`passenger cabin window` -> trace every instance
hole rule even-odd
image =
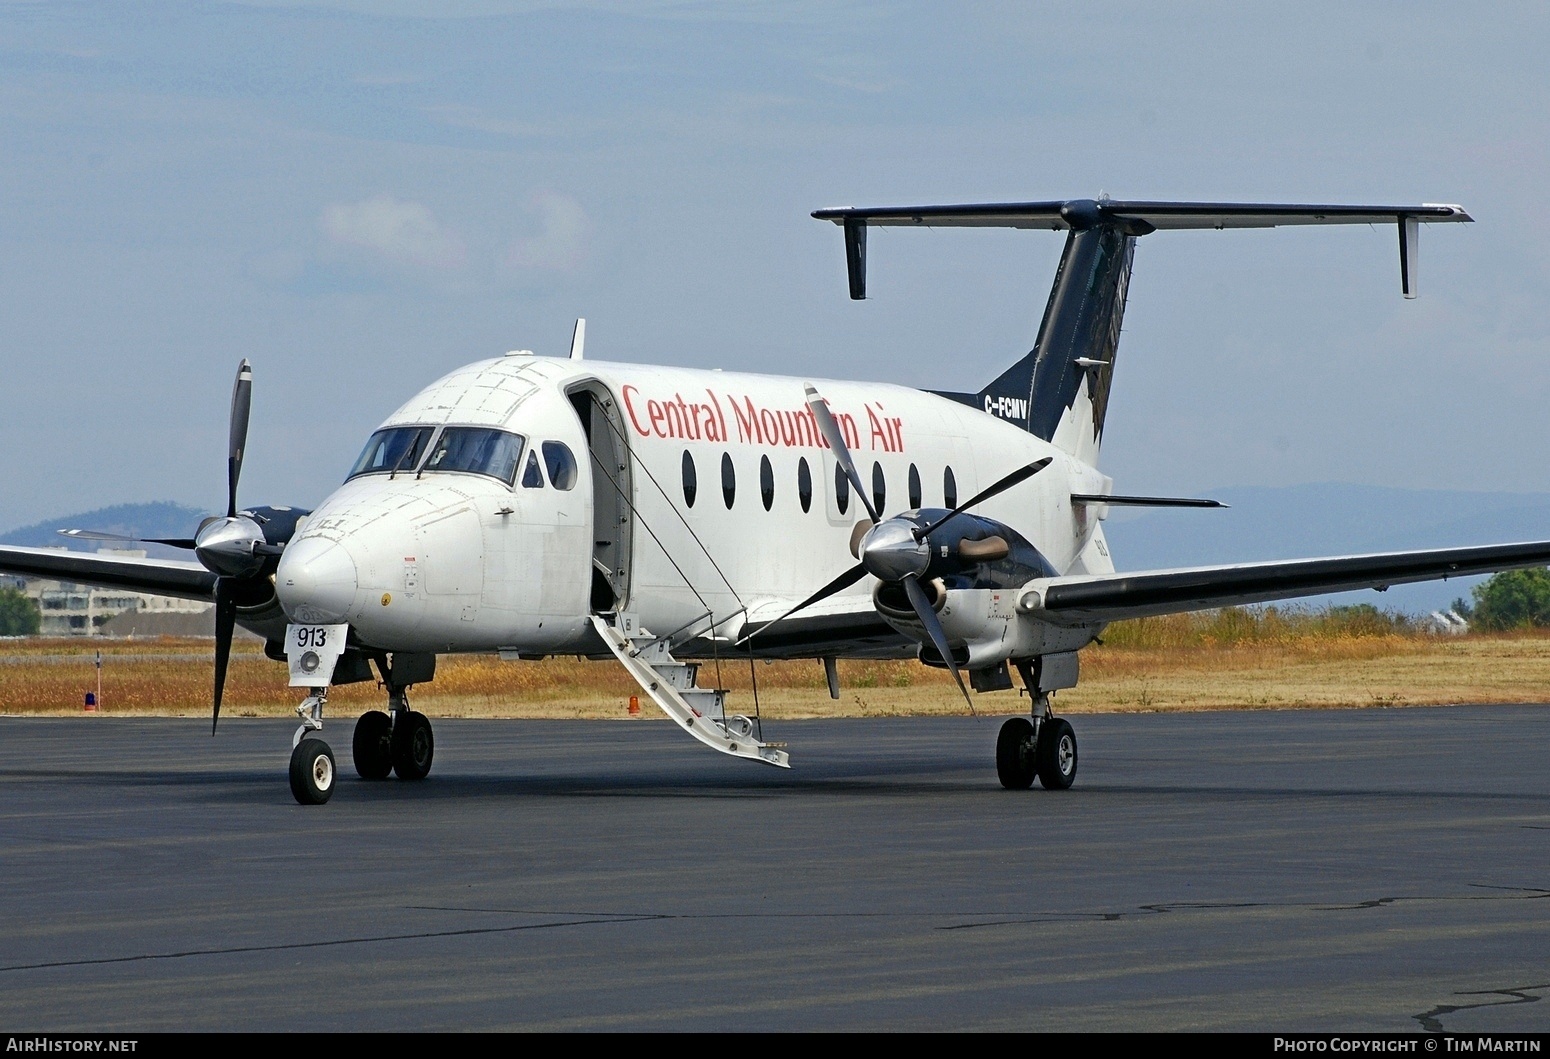
[[[953,472],[950,466],[945,468],[943,490],[944,506],[950,509],[957,507],[958,499],[957,486]]]
[[[811,507],[813,491],[812,479],[809,465],[805,457],[799,459],[798,470],[798,495],[801,508],[804,513],[809,512]]]
[[[922,505],[922,486],[920,476],[916,465],[910,464],[908,471],[908,500],[910,509],[919,509]]]
[[[734,505],[736,486],[733,462],[729,454],[724,452],[721,463],[721,471],[722,485],[725,507],[730,510]]]
[[[766,511],[771,510],[774,499],[774,476],[771,463],[767,455],[761,456],[760,473],[760,485],[762,502]]]
[[[541,448],[550,483],[557,489],[567,491],[575,487],[579,474],[576,459],[567,445],[557,441],[544,441]]]
[[[521,436],[498,429],[477,427],[446,427],[437,438],[421,473],[456,472],[485,475],[496,478],[508,484],[512,483],[524,440]]]
[[[682,460],[682,473],[683,493],[686,507],[693,508],[697,494],[697,470],[692,456],[689,451],[685,449]]]
[[[545,484],[536,452],[530,451],[528,456],[521,483],[524,488],[542,488]]]
[[[373,433],[346,479],[367,474],[412,471],[418,464],[434,431],[431,426],[410,426],[383,429]]]
[[[839,513],[842,517],[847,513],[850,499],[850,483],[844,469],[840,464],[836,463],[834,472],[836,505]]]
[[[875,510],[880,513],[884,512],[886,497],[886,480],[884,471],[880,464],[875,462],[872,471],[872,486],[874,505]]]

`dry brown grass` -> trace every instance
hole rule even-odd
[[[1365,610],[1349,613],[1268,608],[1166,617],[1118,624],[1083,655],[1082,686],[1056,696],[1062,712],[1141,711],[1543,701],[1550,690],[1550,633],[1532,632],[1440,638],[1420,634],[1406,624]],[[94,651],[103,651],[103,712],[112,715],[208,715],[212,644],[210,640],[88,641],[70,640],[0,641],[0,714],[80,714],[85,691],[95,690]],[[626,717],[629,697],[639,695],[642,717],[661,716],[616,664],[564,658],[506,664],[491,656],[443,656],[434,683],[414,690],[413,703],[433,717]],[[910,662],[840,662],[842,699],[830,700],[817,662],[757,664],[760,712],[770,718],[962,713],[965,708],[948,675]],[[289,712],[301,696],[287,686],[285,666],[266,659],[249,643],[239,643],[231,664],[223,712],[227,716],[278,716]],[[731,709],[754,712],[747,661],[705,666],[701,684],[729,687]],[[329,702],[334,716],[350,716],[383,703],[382,691],[370,683],[334,688]],[[1026,707],[1005,693],[975,697],[980,713],[1019,713]]]

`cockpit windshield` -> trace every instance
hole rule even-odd
[[[460,472],[487,475],[512,483],[524,443],[522,436],[496,429],[475,427],[446,427],[437,438],[421,473],[438,472]]]
[[[411,472],[421,460],[435,428],[428,426],[409,426],[382,429],[372,435],[347,478],[367,474],[402,472]]]

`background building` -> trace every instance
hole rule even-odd
[[[214,605],[210,603],[41,579],[6,579],[17,582],[23,591],[37,602],[42,619],[41,636],[155,635],[214,635]],[[145,557],[145,550],[119,549],[99,549],[99,553],[119,557]]]

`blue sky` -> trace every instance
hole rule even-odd
[[[1202,492],[1225,486],[1335,481],[1423,488],[1550,491],[1550,450],[1542,426],[1550,383],[1545,190],[1550,184],[1550,13],[1543,5],[1341,4],[907,4],[102,3],[0,2],[0,305],[0,529],[110,503],[167,498],[213,509],[222,505],[227,398],[238,358],[255,362],[255,402],[243,502],[315,504],[339,479],[373,425],[422,385],[454,366],[515,347],[562,353],[576,315],[588,317],[590,357],[977,388],[1030,347],[1061,245],[1055,233],[877,231],[868,302],[847,300],[839,231],[807,217],[818,206],[1090,196],[1465,204],[1479,223],[1423,231],[1419,301],[1402,301],[1391,229],[1156,234],[1140,242],[1103,461],[1123,492]]]

